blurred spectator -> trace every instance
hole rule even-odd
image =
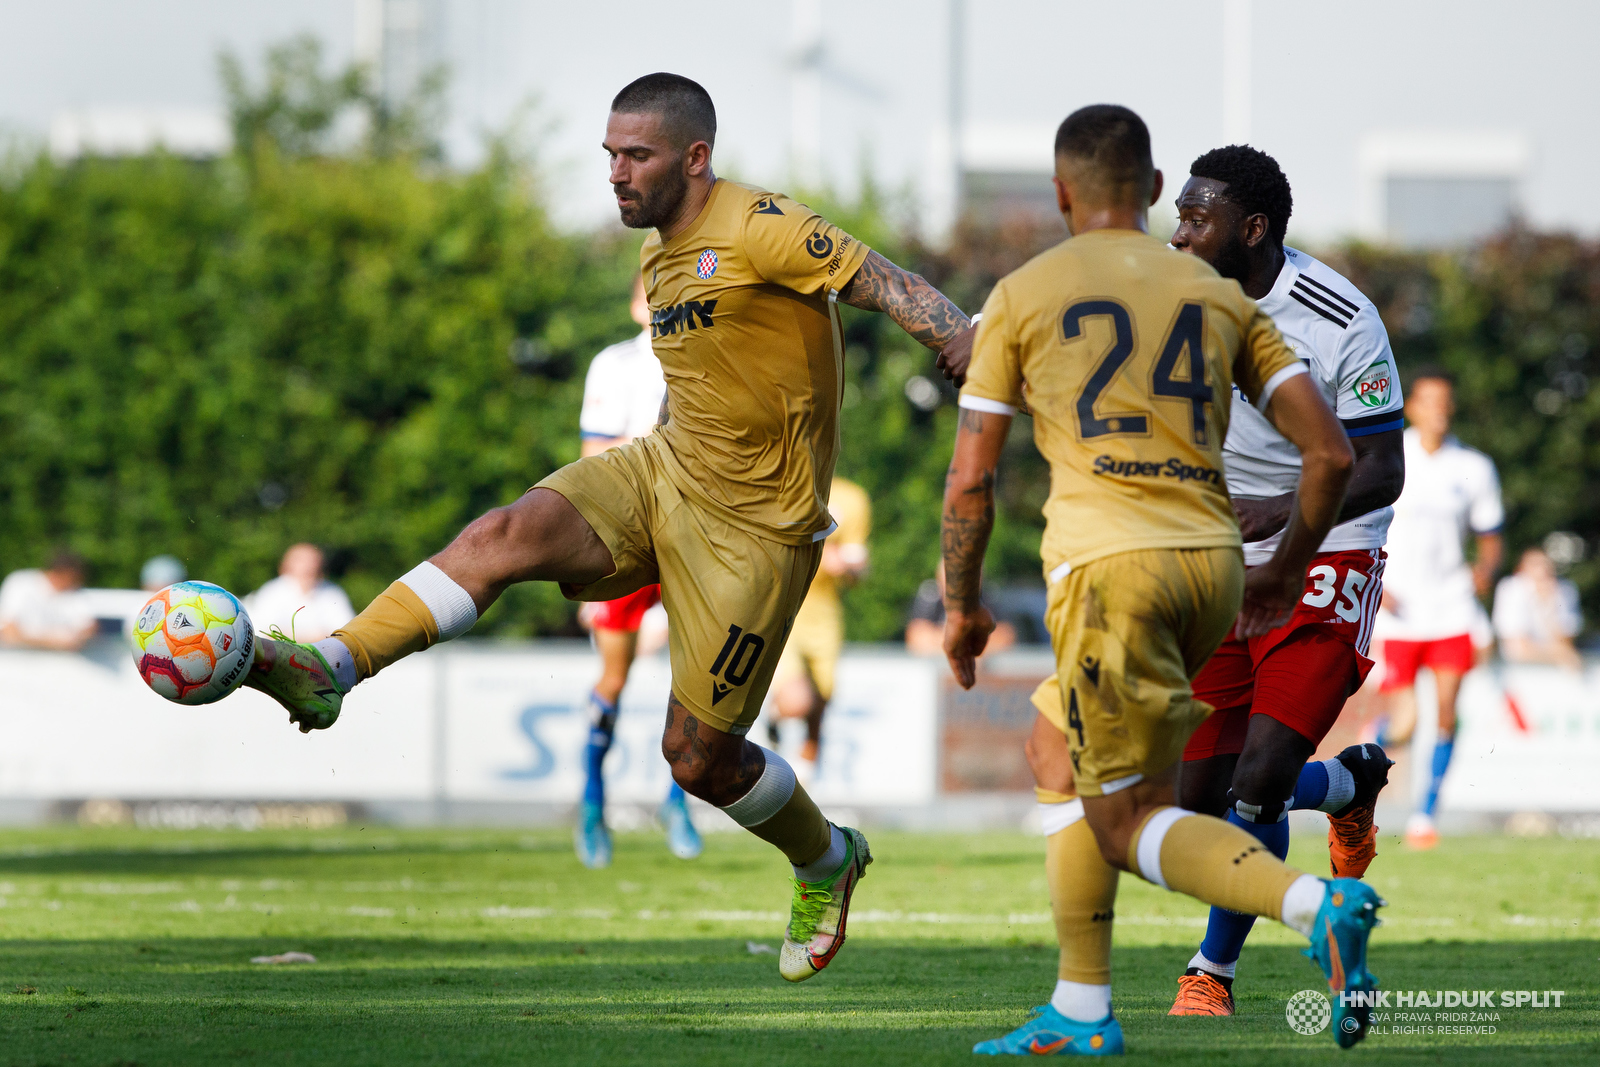
[[[922,582],[911,606],[905,636],[906,649],[916,655],[934,656],[944,654],[943,643],[946,614],[944,604],[945,571],[942,561],[938,565],[935,578]],[[1015,628],[1010,622],[998,620],[985,649],[985,653],[1003,650],[1015,644],[1017,637]],[[985,601],[985,607],[993,607]]]
[[[187,571],[185,565],[174,556],[165,554],[153,557],[144,564],[140,573],[141,590],[152,593],[187,579]]]
[[[1497,583],[1492,619],[1503,657],[1510,662],[1552,664],[1576,670],[1582,662],[1573,642],[1582,625],[1577,589],[1571,582],[1559,578],[1552,560],[1541,548],[1530,548],[1523,553],[1516,571]]]
[[[243,602],[257,633],[266,634],[274,627],[302,642],[314,642],[328,637],[338,628],[352,619],[355,613],[345,591],[323,578],[323,552],[311,543],[300,543],[289,547],[281,561],[279,575],[245,598]]]
[[[80,556],[64,550],[56,552],[47,568],[18,570],[7,576],[0,586],[0,642],[27,647],[65,651],[80,650],[96,630],[96,621],[88,605],[77,593],[84,585],[85,565]]]

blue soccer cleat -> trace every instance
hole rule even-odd
[[[578,858],[587,868],[598,869],[608,867],[612,860],[612,842],[610,832],[605,823],[603,805],[585,801],[581,807],[579,820],[574,830],[574,845]]]
[[[703,852],[703,842],[691,819],[684,796],[677,790],[662,803],[657,815],[666,829],[669,851],[678,858],[686,860],[697,858]]]
[[[1371,930],[1378,924],[1376,909],[1387,904],[1371,887],[1355,879],[1341,878],[1327,883],[1323,902],[1317,914],[1311,934],[1311,947],[1303,953],[1318,964],[1328,981],[1332,1006],[1332,1030],[1339,1047],[1350,1048],[1364,1038],[1369,1026],[1377,980],[1366,967],[1366,949]]]
[[[1103,1056],[1120,1055],[1125,1052],[1123,1035],[1119,1023],[1113,1015],[1092,1024],[1068,1019],[1048,1004],[1034,1009],[1034,1017],[1004,1037],[978,1043],[972,1050],[977,1055],[1060,1055]]]

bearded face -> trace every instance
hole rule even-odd
[[[630,182],[613,183],[622,224],[630,228],[644,229],[657,227],[671,220],[676,214],[688,192],[688,180],[683,168],[683,158],[680,154],[677,158],[661,160],[664,166],[647,171],[636,167],[630,175]]]

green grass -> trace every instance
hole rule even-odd
[[[1016,835],[871,835],[878,859],[858,896],[850,943],[830,970],[800,987],[779,980],[774,955],[750,953],[748,941],[777,946],[788,896],[781,863],[767,846],[740,834],[713,835],[700,862],[673,861],[655,834],[620,835],[615,866],[602,873],[580,868],[562,832],[416,831],[354,827],[341,831],[200,833],[58,829],[0,832],[0,1067],[46,1064],[652,1064],[971,1064],[970,1044],[1010,1029],[1049,994],[1056,967],[1039,840]],[[1320,981],[1289,933],[1262,923],[1241,961],[1240,1015],[1228,1020],[1166,1018],[1175,981],[1200,938],[1204,908],[1124,876],[1118,907],[1115,998],[1131,1051],[1146,1062],[1284,1063],[1354,1057],[1407,1064],[1600,1061],[1595,977],[1600,959],[1600,887],[1592,842],[1449,838],[1435,854],[1409,854],[1387,839],[1371,879],[1392,902],[1370,956],[1385,989],[1565,989],[1562,1009],[1501,1009],[1495,1036],[1374,1035],[1353,1054],[1288,1029],[1285,998]],[[316,954],[313,965],[253,966],[249,957],[292,949]],[[1320,871],[1326,859],[1308,837],[1290,859]]]

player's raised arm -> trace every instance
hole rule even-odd
[[[1299,451],[1303,465],[1286,532],[1272,560],[1248,572],[1244,600],[1236,630],[1242,639],[1264,634],[1284,622],[1303,591],[1306,568],[1337,519],[1356,461],[1344,430],[1309,375],[1300,373],[1279,382],[1269,395],[1265,415]]]
[[[948,379],[960,384],[964,381],[973,338],[970,319],[946,297],[919,275],[900,268],[876,252],[869,252],[862,265],[840,291],[839,300],[861,309],[884,313],[916,340],[939,353],[938,365]]]

